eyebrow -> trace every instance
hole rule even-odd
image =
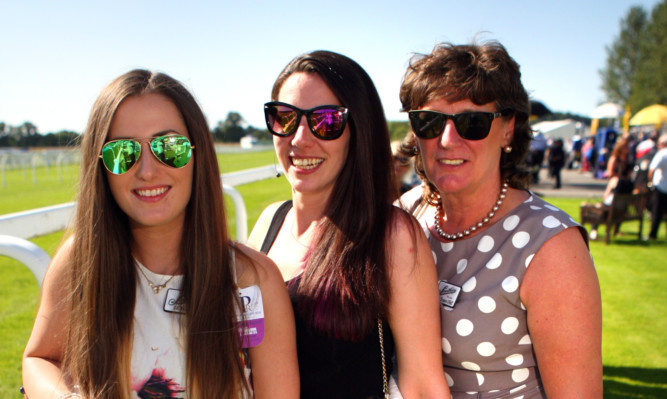
[[[139,138],[133,138],[129,136],[122,136],[109,140],[107,136],[107,141],[110,141],[124,139],[130,139],[138,141],[141,140],[158,137],[166,135],[170,133],[174,133],[179,135],[183,135],[183,134],[173,129],[165,129],[167,130],[160,131],[155,133],[150,136]]]

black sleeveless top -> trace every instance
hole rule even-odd
[[[309,320],[305,320],[298,312],[296,290],[301,277],[298,276],[288,283],[288,289],[295,312],[296,332],[301,391],[301,398],[308,399],[344,398],[349,399],[383,398],[383,383],[382,362],[378,330],[374,329],[360,341],[356,342],[343,341],[314,330]],[[268,253],[292,205],[292,201],[287,201],[279,207],[274,216],[260,251]],[[393,338],[388,324],[383,322],[385,359],[387,376],[391,375],[394,346]]]

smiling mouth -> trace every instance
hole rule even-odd
[[[293,165],[299,168],[304,169],[312,169],[316,167],[321,164],[324,160],[321,158],[291,158],[291,161]]]
[[[458,159],[440,159],[439,162],[446,165],[451,165],[456,166],[460,165],[464,163],[464,160]]]
[[[139,196],[144,197],[155,197],[164,194],[170,188],[166,187],[162,187],[160,188],[141,190],[135,190],[135,191]]]

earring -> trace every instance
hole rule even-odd
[[[414,146],[413,146],[412,150],[412,154],[414,155],[418,155],[419,153],[419,149],[416,145]]]
[[[508,154],[511,153],[512,149],[513,148],[509,145],[508,145],[504,147],[503,146],[503,151]]]

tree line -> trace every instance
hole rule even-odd
[[[667,0],[664,0],[654,6],[650,14],[642,6],[634,6],[629,9],[626,15],[620,22],[620,32],[611,45],[606,47],[607,58],[605,67],[599,71],[602,82],[601,87],[608,101],[628,106],[633,113],[653,104],[667,104]]]
[[[73,147],[79,145],[81,136],[78,132],[64,130],[54,133],[42,134],[38,132],[38,127],[30,122],[26,122],[18,126],[11,126],[0,121],[0,147],[36,148],[43,147]],[[254,137],[261,143],[271,143],[271,136],[267,129],[258,129],[246,123],[240,113],[231,111],[223,121],[219,121],[216,126],[212,128],[211,133],[215,142],[238,143],[242,137],[250,135]],[[388,122],[388,126],[392,140],[400,140],[408,131],[408,122]]]

